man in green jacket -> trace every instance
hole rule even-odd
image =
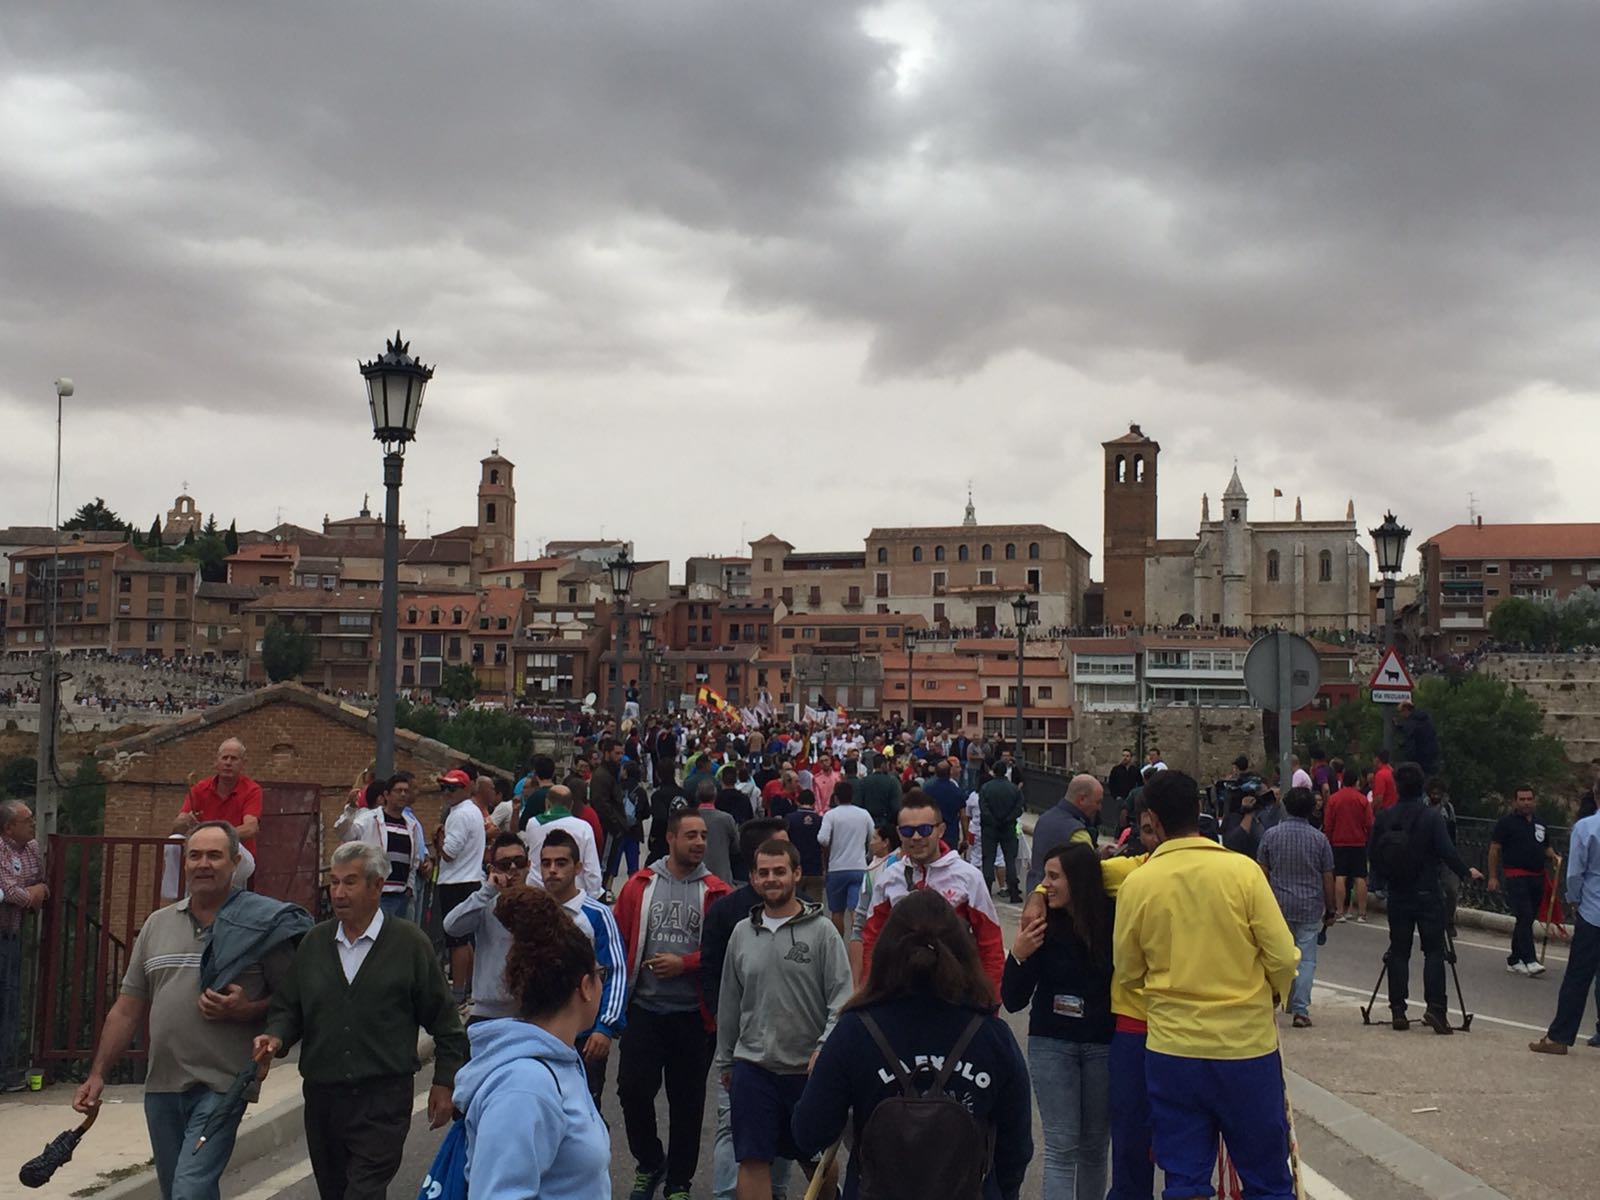
[[[898,779],[893,770],[893,760],[881,753],[874,758],[872,772],[860,782],[856,792],[857,803],[871,814],[875,826],[892,824],[898,812],[902,797],[902,790]]]
[[[1017,870],[1018,839],[1017,824],[1023,812],[1023,794],[1015,782],[1020,773],[1015,765],[997,765],[994,777],[982,785],[979,791],[981,834],[982,869],[985,881],[992,890],[995,877],[995,847],[999,847],[1003,855],[1009,899],[1010,903],[1022,903]]]
[[[321,1200],[382,1200],[400,1165],[411,1115],[419,1028],[427,1028],[435,1044],[433,1084],[428,1097],[429,1124],[437,1130],[451,1120],[454,1076],[466,1057],[466,1038],[451,992],[427,936],[414,923],[385,919],[378,902],[389,867],[386,852],[362,841],[341,845],[332,856],[329,890],[335,920],[317,925],[302,940],[287,979],[273,997],[265,1032],[254,1040],[255,1057],[281,1056],[299,1040],[305,1040],[300,1060],[308,1151]]]

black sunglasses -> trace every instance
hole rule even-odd
[[[937,828],[937,824],[926,823],[918,825],[902,825],[897,828],[901,837],[905,838],[918,837],[930,837]]]
[[[494,869],[501,871],[527,870],[530,864],[529,858],[522,856],[507,860],[503,859],[497,860],[493,863]]]

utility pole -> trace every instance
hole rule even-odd
[[[60,491],[61,481],[63,400],[74,393],[74,385],[69,378],[58,378],[54,383],[57,399],[57,420],[54,535],[45,620],[46,643],[39,683],[39,726],[35,801],[37,834],[41,847],[46,849],[59,824],[60,796],[57,780],[60,656],[57,647],[57,619],[60,587],[61,523]]]

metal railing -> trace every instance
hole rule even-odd
[[[1465,863],[1487,874],[1488,856],[1495,820],[1481,818],[1461,817],[1456,820],[1456,845]],[[1489,892],[1486,879],[1481,883],[1463,880],[1459,899],[1462,905],[1488,912],[1509,913],[1502,891]],[[1562,826],[1547,826],[1547,842],[1564,860],[1568,852],[1571,828]],[[1557,878],[1556,887],[1558,896],[1564,887],[1563,881]]]

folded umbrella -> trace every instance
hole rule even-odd
[[[27,1188],[39,1188],[48,1183],[58,1169],[70,1161],[78,1144],[94,1123],[100,1110],[97,1104],[77,1128],[64,1132],[49,1142],[40,1154],[23,1165],[19,1170],[18,1180]]]
[[[205,1122],[194,1148],[194,1152],[199,1152],[210,1138],[229,1123],[238,1119],[248,1103],[244,1093],[260,1078],[264,1076],[264,1059],[259,1061],[254,1057],[241,1068],[220,1101]]]

